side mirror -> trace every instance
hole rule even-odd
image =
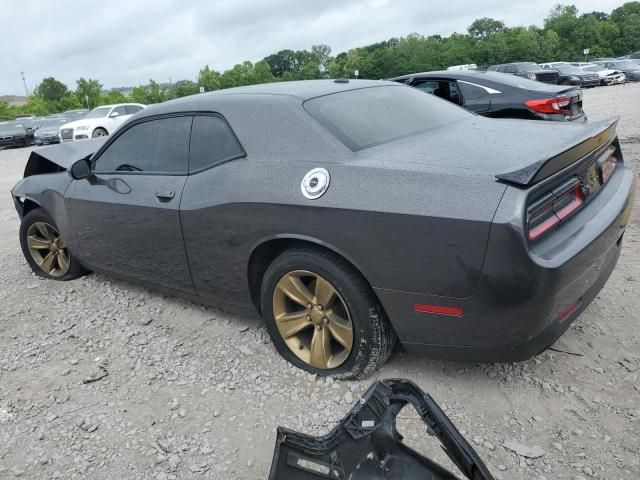
[[[111,118],[115,118],[119,116],[120,115],[119,112],[113,112],[108,116]]]
[[[76,180],[80,180],[88,178],[92,173],[92,167],[91,162],[88,158],[84,158],[75,162],[71,167],[69,171],[72,178]]]

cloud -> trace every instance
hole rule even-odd
[[[145,84],[151,78],[157,81],[195,79],[200,68],[207,64],[220,71],[246,60],[256,61],[281,49],[303,49],[321,43],[330,45],[334,54],[356,47],[411,33],[450,35],[453,31],[463,32],[474,19],[486,16],[503,20],[509,25],[539,25],[557,0],[528,1],[524,0],[449,0],[446,4],[413,0],[272,0],[202,1],[156,0],[152,2],[136,0],[96,3],[60,0],[52,4],[11,0],[4,0],[0,14],[0,43],[3,47],[0,94],[25,94],[19,72],[25,72],[29,88],[33,89],[44,77],[55,76],[73,89],[78,78],[98,78],[107,88]],[[574,2],[582,12],[596,10],[608,12],[622,4],[624,0],[583,0]]]

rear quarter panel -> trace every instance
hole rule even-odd
[[[250,304],[247,275],[248,260],[253,249],[265,241],[276,238],[300,238],[325,246],[343,256],[355,266],[375,288],[463,298],[473,295],[479,280],[492,218],[505,188],[503,185],[469,176],[454,176],[442,172],[429,174],[357,161],[329,162],[278,161],[255,158],[251,155],[188,177],[181,203],[181,218],[185,242],[197,290],[200,295],[239,305]],[[324,167],[330,172],[331,182],[328,191],[319,199],[309,200],[302,196],[300,185],[303,176],[314,167]]]

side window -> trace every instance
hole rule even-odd
[[[126,111],[124,106],[119,106],[114,108],[110,115],[114,114],[112,113],[117,113],[121,116],[126,115]]]
[[[434,93],[439,87],[439,82],[430,80],[420,81],[418,80],[412,84],[413,87],[418,89],[426,93],[434,94]]]
[[[142,109],[141,107],[134,105],[125,105],[124,108],[127,115],[131,115],[136,113]]]
[[[486,90],[478,86],[463,82],[458,82],[458,86],[462,95],[465,100],[476,100],[482,98],[489,94]]]
[[[504,72],[507,73],[512,73],[510,74],[516,73],[516,70],[514,66],[510,65],[506,65],[505,67],[504,65]]]
[[[109,173],[121,171],[146,172],[181,173],[186,174],[187,170],[189,146],[189,138],[192,120],[191,116],[176,117],[157,119],[136,124],[125,131],[115,139],[96,161],[95,169],[97,173]]]
[[[221,163],[230,159],[239,157],[245,154],[235,135],[225,120],[217,116],[202,115],[194,117],[191,135],[191,139],[189,153],[189,171],[192,172],[214,165]]]

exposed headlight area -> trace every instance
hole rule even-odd
[[[528,73],[526,76],[526,78],[533,80],[536,80],[537,78],[536,74],[532,73]]]
[[[87,125],[82,125],[77,127],[76,126],[76,131],[80,132],[81,131],[85,131],[89,130],[89,126]]]

